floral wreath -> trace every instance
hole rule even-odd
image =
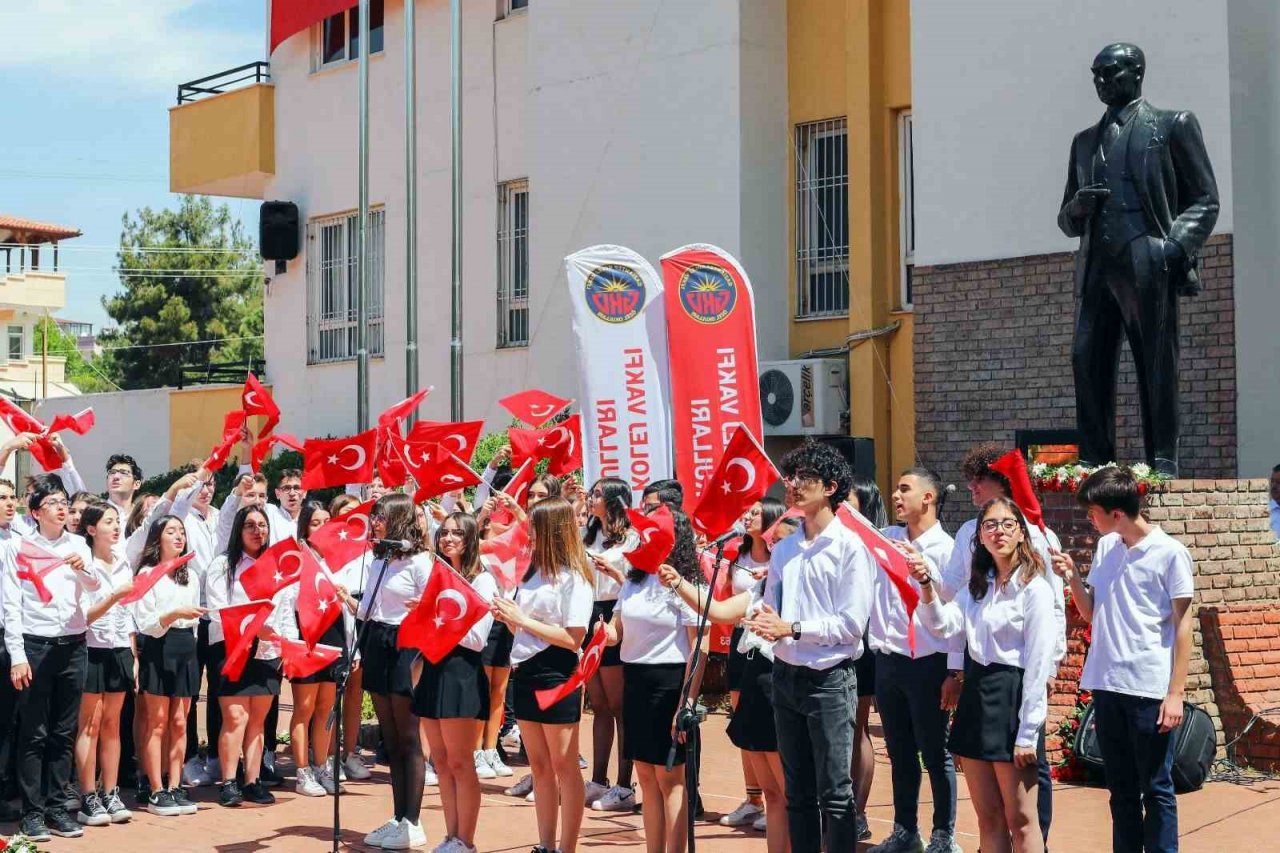
[[[1142,462],[1131,466],[1125,466],[1114,462],[1092,467],[1076,463],[1056,466],[1038,462],[1030,465],[1030,474],[1034,487],[1040,492],[1060,492],[1075,493],[1086,478],[1097,471],[1109,467],[1121,468],[1131,472],[1137,481],[1140,494],[1145,496],[1148,492],[1161,490],[1173,478],[1156,472],[1148,465]]]

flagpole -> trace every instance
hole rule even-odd
[[[451,86],[450,90],[452,163],[451,174],[452,205],[451,292],[450,389],[451,419],[456,422],[463,419],[463,379],[462,320],[463,314],[461,281],[462,269],[462,137],[461,110],[461,0],[451,0]]]
[[[357,379],[357,428],[361,433],[368,428],[369,420],[368,302],[369,278],[368,250],[369,202],[368,184],[369,176],[369,88],[370,0],[359,0],[358,15],[358,83],[359,89],[358,146],[358,224],[356,248],[357,256],[357,276],[355,292]]]
[[[406,135],[405,153],[406,185],[406,397],[412,396],[419,388],[417,293],[418,272],[417,249],[417,176],[416,157],[417,135],[416,84],[416,47],[415,0],[406,0],[404,8],[405,24],[405,49]],[[408,420],[411,425],[416,418],[416,411],[409,414]]]

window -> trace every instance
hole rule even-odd
[[[320,40],[317,68],[356,59],[359,55],[359,6],[326,18],[320,26]],[[370,39],[374,54],[382,52],[384,44],[384,0],[370,0]]]
[[[913,136],[912,114],[908,111],[899,114],[898,125],[899,158],[900,252],[900,308],[909,309],[913,306],[913,290],[914,247],[915,239]]]
[[[356,312],[358,214],[351,213],[313,220],[308,225],[308,311],[307,316],[308,364],[355,359],[357,352],[356,333],[358,320]],[[384,352],[384,323],[385,213],[383,209],[373,209],[369,216],[369,233],[370,281],[368,289],[368,347],[370,356],[381,356]]]
[[[508,0],[507,5],[507,15],[524,11],[528,9],[529,0]]]
[[[847,315],[849,301],[848,276],[849,253],[848,214],[847,119],[840,118],[796,126],[795,146],[797,163],[796,188],[796,254],[797,318],[809,318]]]
[[[498,288],[497,297],[498,319],[498,337],[497,344],[499,348],[526,347],[529,343],[528,279],[529,271],[528,184],[526,180],[501,183],[498,188]]]
[[[25,358],[25,342],[24,327],[20,325],[11,325],[7,327],[8,335],[8,345],[7,352],[9,360],[21,360]]]

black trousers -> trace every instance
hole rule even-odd
[[[1179,429],[1179,322],[1177,296],[1162,265],[1158,238],[1139,237],[1114,256],[1098,251],[1089,259],[1090,269],[1078,306],[1071,358],[1075,382],[1080,459],[1100,465],[1117,459],[1115,435],[1116,384],[1122,338],[1127,338],[1135,362],[1146,460],[1150,464],[1159,458],[1177,461]]]
[[[0,800],[8,800],[15,792],[14,787],[16,783],[16,755],[14,747],[17,724],[16,712],[17,694],[10,679],[10,655],[3,643],[4,631],[0,628]]]
[[[59,805],[58,795],[71,778],[73,767],[73,749],[81,698],[87,672],[87,648],[81,636],[77,642],[57,645],[29,638],[25,639],[25,650],[32,673],[30,685],[18,694],[17,709],[19,720],[17,745],[18,759],[17,777],[24,812],[41,811]]]
[[[197,631],[197,662],[205,682],[205,709],[206,731],[208,748],[207,758],[217,758],[217,744],[222,722],[217,690],[220,681],[219,674],[213,668],[213,664],[209,651],[209,620],[201,619]],[[189,760],[199,754],[199,738],[197,722],[197,701],[192,701],[187,720],[187,734],[186,757]]]
[[[918,830],[918,806],[922,778],[921,760],[928,772],[933,803],[932,828],[952,831],[955,825],[957,785],[953,759],[947,747],[949,713],[940,707],[941,688],[948,674],[946,653],[936,653],[913,659],[904,655],[876,652],[875,698],[891,763],[895,822],[912,831]]]

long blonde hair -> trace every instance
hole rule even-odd
[[[529,515],[530,526],[534,539],[532,557],[526,580],[531,577],[534,571],[539,571],[546,581],[554,581],[562,566],[575,571],[589,583],[593,583],[593,572],[584,545],[579,539],[579,531],[572,504],[560,497],[550,497],[532,506]]]

